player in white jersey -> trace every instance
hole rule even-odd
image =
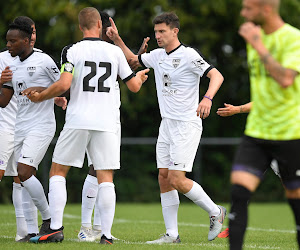
[[[123,50],[127,59],[136,62],[145,67],[154,68],[156,86],[160,111],[162,117],[156,149],[157,159],[157,166],[159,170],[158,178],[160,187],[162,210],[167,233],[157,240],[146,242],[150,244],[175,243],[180,243],[177,222],[177,215],[179,203],[178,191],[182,193],[196,204],[208,212],[210,219],[210,228],[207,240],[213,240],[221,230],[226,211],[224,207],[216,205],[204,191],[200,185],[186,177],[186,172],[191,172],[195,155],[200,141],[202,130],[202,120],[209,116],[213,98],[223,82],[223,77],[217,69],[207,63],[197,51],[180,43],[178,38],[179,26],[179,20],[175,13],[165,13],[156,17],[153,21],[156,40],[160,48],[139,56],[134,55],[126,46],[118,34],[117,29],[111,18],[112,27],[108,29],[107,35]],[[210,78],[209,87],[203,99],[199,102],[199,79],[206,76]]]
[[[12,176],[14,181],[13,186],[12,198],[15,209],[17,229],[17,234],[15,240],[21,242],[26,242],[31,235],[36,235],[38,231],[37,209],[33,203],[31,198],[25,188],[21,186],[17,171],[17,165],[14,156],[14,135],[15,123],[17,108],[17,103],[16,96],[13,95],[8,105],[4,108],[0,108],[0,132],[1,136],[0,153],[0,182],[4,175],[7,176]],[[13,58],[10,54],[7,49],[0,53],[1,84],[12,81],[12,72],[8,66],[12,64]],[[31,38],[31,46],[34,46],[36,39],[36,30],[34,21],[30,18],[26,16],[20,16],[14,19],[14,23],[20,21],[28,23],[32,27],[33,31]]]
[[[96,172],[93,165],[88,153],[87,154],[88,164],[89,168],[89,172],[84,182],[82,193],[81,219],[81,227],[79,232],[78,237],[80,241],[93,241],[100,240],[101,236],[101,220],[99,210],[95,205],[98,192],[98,184]],[[121,134],[120,111],[120,107],[121,103],[120,98],[120,88],[119,83],[117,80],[115,84],[116,92],[116,107],[117,111],[116,113],[117,131],[117,135],[119,139],[119,143],[121,144]],[[102,40],[108,42],[112,42],[106,35],[106,30],[110,25],[109,16],[106,12],[100,11],[100,14],[102,22],[102,32],[101,36]],[[94,214],[93,227],[92,224],[92,216],[94,210]],[[116,237],[112,236],[113,241],[118,239]]]
[[[9,26],[7,34],[7,47],[10,53],[14,58],[9,68],[13,72],[12,81],[6,84],[2,87],[1,102],[1,107],[5,107],[9,102],[13,95],[17,97],[17,106],[18,104],[15,128],[14,147],[15,158],[18,163],[18,175],[21,181],[22,185],[26,189],[34,204],[38,208],[42,215],[43,223],[39,233],[43,233],[50,224],[50,216],[49,209],[42,185],[34,175],[55,133],[55,122],[53,104],[53,100],[42,104],[35,104],[22,95],[22,91],[28,87],[34,86],[35,89],[40,90],[47,87],[55,81],[59,79],[59,71],[53,60],[46,54],[33,50],[33,46],[31,41],[32,29],[26,22],[20,21],[16,21]]]
[[[40,102],[58,96],[70,88],[70,101],[67,109],[66,122],[57,142],[53,156],[53,160],[50,172],[49,191],[49,203],[51,215],[50,231],[42,237],[34,237],[29,240],[33,242],[54,242],[63,240],[63,211],[67,200],[65,178],[71,166],[82,168],[86,149],[88,151],[96,171],[99,187],[96,205],[100,211],[102,232],[100,244],[112,244],[111,228],[114,216],[116,198],[113,180],[113,171],[120,168],[119,142],[116,119],[117,115],[115,83],[118,75],[132,92],[138,92],[146,78],[148,70],[138,71],[135,77],[130,68],[122,51],[116,46],[103,41],[99,38],[101,33],[102,25],[99,12],[95,8],[87,7],[79,12],[79,26],[83,34],[83,40],[74,44],[65,47],[62,52],[62,72],[60,80],[42,92],[38,93],[29,89],[23,92],[33,101]]]

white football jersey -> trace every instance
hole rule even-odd
[[[119,89],[116,82],[118,76],[125,82],[131,79],[134,75],[127,62],[122,50],[118,47],[109,43],[105,42],[98,38],[86,38],[74,44],[65,47],[62,52],[61,62],[62,66],[61,72],[68,72],[73,73],[73,77],[70,92],[70,100],[67,108],[65,128],[94,130],[103,131],[115,132],[117,128],[117,122],[120,102],[116,101],[119,97]]]
[[[4,108],[0,108],[0,129],[1,131],[5,131],[10,133],[14,133],[16,116],[17,108],[17,104],[16,97],[14,94],[11,99],[9,104]],[[13,63],[13,61],[18,57],[12,57],[8,51],[9,50],[6,50],[0,53],[0,75],[5,68]]]
[[[199,102],[199,90],[200,78],[206,75],[213,67],[205,61],[199,53],[194,49],[181,44],[179,47],[168,53],[163,48],[156,49],[148,53],[143,54],[139,56],[139,61],[142,66],[154,69],[155,78],[157,93],[161,116],[167,118],[176,120],[187,121],[200,120],[196,112]]]
[[[30,87],[43,87],[47,88],[60,78],[60,72],[52,58],[45,53],[34,50],[27,58],[21,61],[18,56],[9,66],[13,73],[12,83],[5,84],[8,86],[12,86],[17,99],[17,114],[16,119],[15,134],[20,135],[24,135],[33,130],[37,134],[48,135],[53,136],[56,128],[56,125],[54,113],[54,99],[47,100],[39,103],[32,103],[26,96],[22,96],[21,92]]]

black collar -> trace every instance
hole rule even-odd
[[[23,62],[24,61],[34,53],[34,50],[32,50],[32,52],[28,54],[25,58],[21,59],[19,56],[20,61]]]
[[[102,39],[95,37],[86,37],[81,40],[84,40],[97,41],[102,41]]]
[[[165,52],[168,54],[166,55],[169,55],[175,51],[184,44],[180,43],[180,45],[174,49],[169,52]]]

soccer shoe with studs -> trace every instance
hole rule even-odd
[[[29,242],[34,243],[43,243],[58,242],[62,242],[64,238],[63,231],[63,227],[59,228],[61,229],[55,230],[49,229],[46,233],[42,235],[38,235],[34,237],[30,238]]]
[[[223,206],[219,206],[218,204],[218,206],[220,210],[220,214],[217,216],[211,216],[210,219],[210,227],[208,235],[208,240],[211,241],[215,239],[221,231],[224,220],[227,212],[225,208]]]
[[[111,239],[109,239],[104,235],[101,236],[100,244],[105,244],[112,245],[113,244],[113,240]]]

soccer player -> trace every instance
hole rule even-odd
[[[32,27],[25,19],[16,19],[9,27],[6,38],[8,51],[13,58],[10,63],[9,68],[12,72],[12,81],[3,85],[1,89],[0,102],[0,107],[6,107],[15,95],[17,103],[17,109],[14,140],[14,153],[17,164],[18,175],[25,190],[22,192],[28,194],[22,197],[25,217],[27,220],[26,213],[28,212],[28,217],[32,220],[29,224],[27,222],[28,235],[20,241],[27,241],[29,236],[33,236],[37,233],[30,230],[37,230],[36,219],[34,213],[36,214],[32,201],[42,214],[43,223],[39,233],[42,233],[50,225],[50,216],[49,209],[42,185],[35,176],[36,170],[46,151],[55,133],[55,121],[53,109],[53,100],[42,104],[35,104],[22,95],[22,91],[28,87],[33,86],[38,90],[48,86],[60,77],[59,71],[51,58],[47,55],[33,49],[34,41],[31,40],[33,31]]]
[[[67,200],[66,187],[66,176],[71,166],[82,168],[86,149],[97,173],[98,187],[97,204],[101,218],[101,237],[100,244],[113,244],[111,232],[115,209],[116,197],[113,181],[113,171],[120,168],[120,147],[117,122],[116,121],[118,107],[116,101],[116,94],[115,84],[118,75],[132,92],[138,92],[147,77],[146,73],[150,70],[137,71],[136,77],[130,68],[122,51],[116,46],[103,41],[99,38],[102,30],[102,24],[99,12],[94,8],[88,7],[81,10],[78,16],[80,29],[83,33],[83,40],[65,47],[62,52],[62,72],[60,80],[40,93],[28,89],[24,92],[33,102],[40,102],[60,95],[70,88],[70,100],[66,115],[66,122],[57,142],[53,155],[53,162],[50,170],[49,193],[49,203],[51,215],[51,225],[47,233],[42,237],[34,237],[29,240],[33,242],[54,242],[63,240],[63,211]]]
[[[98,183],[95,170],[88,154],[87,154],[89,170],[89,173],[86,178],[83,186],[82,193],[81,221],[81,227],[79,232],[78,237],[80,241],[95,241],[101,239],[101,222],[99,210],[95,206],[96,199],[98,191]],[[119,83],[117,80],[115,84],[116,92],[117,121],[118,131],[118,135],[120,146],[121,144],[121,134],[120,111],[120,104],[121,106],[120,97],[120,90]],[[111,26],[109,16],[106,12],[100,11],[100,14],[102,22],[102,32],[101,36],[102,40],[111,43],[113,42],[106,36],[107,27]],[[150,38],[145,38],[139,50],[138,55],[146,52],[148,46],[147,42]],[[94,209],[94,216],[93,227],[92,224],[92,215]],[[112,235],[112,240],[117,240],[119,239]],[[135,71],[138,67],[130,67]]]
[[[111,18],[112,26],[108,28],[107,34],[116,45],[120,46],[129,61],[135,62],[139,61],[140,65],[154,69],[157,93],[162,118],[156,147],[157,165],[159,172],[158,178],[160,187],[162,211],[167,232],[159,239],[146,242],[150,244],[171,243],[180,243],[179,233],[178,235],[177,217],[179,202],[178,190],[209,214],[210,220],[210,226],[208,240],[213,240],[220,232],[226,213],[226,209],[215,204],[205,192],[199,184],[186,177],[186,172],[191,172],[202,132],[202,119],[209,117],[213,98],[223,82],[223,77],[217,69],[206,62],[202,56],[193,48],[183,45],[178,39],[179,25],[179,20],[175,13],[163,13],[153,19],[155,37],[160,48],[138,56],[133,54],[126,46],[118,34],[117,29]],[[199,104],[199,79],[206,76],[210,79],[209,88]]]
[[[300,170],[300,104],[299,100],[300,92],[300,79],[298,75],[300,71],[300,31],[283,21],[279,13],[280,0],[243,0],[241,15],[247,21],[240,26],[239,33],[247,43],[247,59],[249,67],[252,107],[247,119],[245,132],[236,154],[231,173],[231,196],[232,202],[229,220],[229,235],[230,249],[238,250],[242,249],[244,236],[247,225],[248,215],[248,205],[252,194],[261,182],[264,172],[270,165],[272,159],[277,160],[282,182],[285,188],[286,196],[294,214],[297,227],[298,246],[300,246]]]

